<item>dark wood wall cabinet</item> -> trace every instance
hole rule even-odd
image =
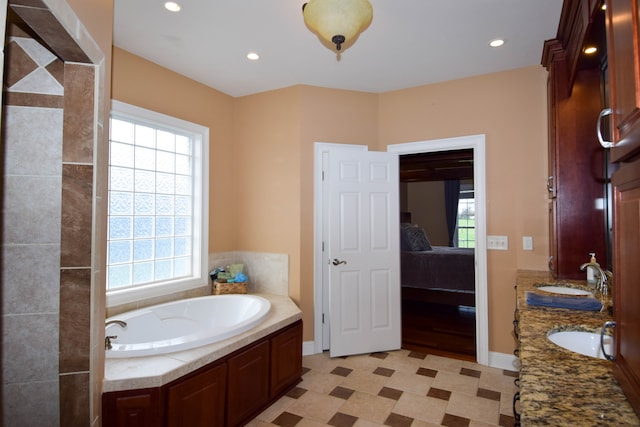
[[[611,159],[619,165],[619,169],[613,176],[614,200],[614,305],[616,361],[614,367],[614,374],[635,411],[640,416],[640,204],[640,36],[640,8],[638,0],[608,0],[606,25],[610,67],[610,92],[613,147],[611,151]]]
[[[604,199],[610,201],[613,213],[610,225],[614,242],[607,267],[613,266],[613,304],[615,324],[615,353],[614,374],[635,411],[640,416],[640,55],[640,0],[606,0],[606,11],[601,0],[564,0],[557,39],[545,42],[543,63],[549,71],[549,117],[550,179],[549,183],[551,226],[551,253],[554,271],[558,277],[573,278],[571,269],[586,259],[586,252],[592,249],[599,254],[601,216],[595,214],[596,222],[591,222],[583,215],[565,216],[565,205],[569,203],[587,203],[597,194],[598,180],[605,182]],[[607,171],[601,180],[589,167],[589,158],[594,162],[604,153]],[[597,44],[602,53],[598,60],[583,60],[582,48],[591,43]],[[565,184],[569,192],[581,193],[585,200],[574,201],[565,191]],[[577,244],[564,245],[566,239],[574,240]],[[593,131],[597,128],[603,131],[600,137]],[[577,254],[579,259],[570,259]]]
[[[547,186],[549,193],[549,226],[550,250],[549,267],[555,277],[565,279],[585,279],[585,272],[579,270],[580,265],[589,260],[589,253],[594,252],[604,266],[607,260],[607,229],[602,205],[606,195],[607,172],[605,154],[599,142],[596,132],[596,123],[605,103],[603,92],[603,77],[606,70],[606,43],[604,37],[604,12],[592,1],[564,1],[557,38],[544,43],[542,63],[549,71],[548,88],[548,121],[549,125],[548,144],[549,175]],[[592,44],[601,44],[600,54],[589,57],[583,56],[583,45]]]
[[[245,424],[301,381],[302,369],[302,321],[297,322],[200,369],[161,387],[149,389],[120,391],[103,394],[103,427],[198,427],[237,426]]]

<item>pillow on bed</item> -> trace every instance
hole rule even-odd
[[[417,225],[403,223],[401,226],[401,251],[425,251],[432,250],[430,242],[423,229]]]

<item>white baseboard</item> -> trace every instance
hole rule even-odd
[[[509,354],[494,352],[489,352],[489,366],[500,369],[503,369],[513,371],[519,371],[519,359],[513,355]],[[304,341],[302,347],[302,352],[303,356],[313,355],[317,353],[315,343],[314,341]]]
[[[501,353],[493,352],[489,352],[489,366],[496,368],[508,370],[513,371],[520,371],[519,359],[513,355]]]
[[[316,354],[315,346],[315,342],[313,341],[304,341],[302,347],[302,352],[303,356],[306,356]]]

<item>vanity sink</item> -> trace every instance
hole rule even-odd
[[[600,333],[574,330],[564,330],[552,329],[547,335],[548,339],[555,344],[570,351],[595,358],[606,359],[602,351],[600,343]],[[604,349],[607,355],[611,355],[613,348],[613,337],[609,335],[604,335],[603,340]]]
[[[591,297],[594,295],[589,291],[582,289],[559,285],[545,285],[537,287],[538,290],[546,292],[560,295],[583,296],[587,296]]]

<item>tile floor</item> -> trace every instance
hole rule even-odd
[[[331,358],[325,353],[303,357],[303,381],[248,424],[253,427],[267,426],[298,427],[331,425],[337,427],[365,426],[420,427],[441,426],[458,427],[513,426],[512,400],[516,390],[514,383],[517,373],[489,367],[466,361],[403,350],[352,356],[341,358]]]

